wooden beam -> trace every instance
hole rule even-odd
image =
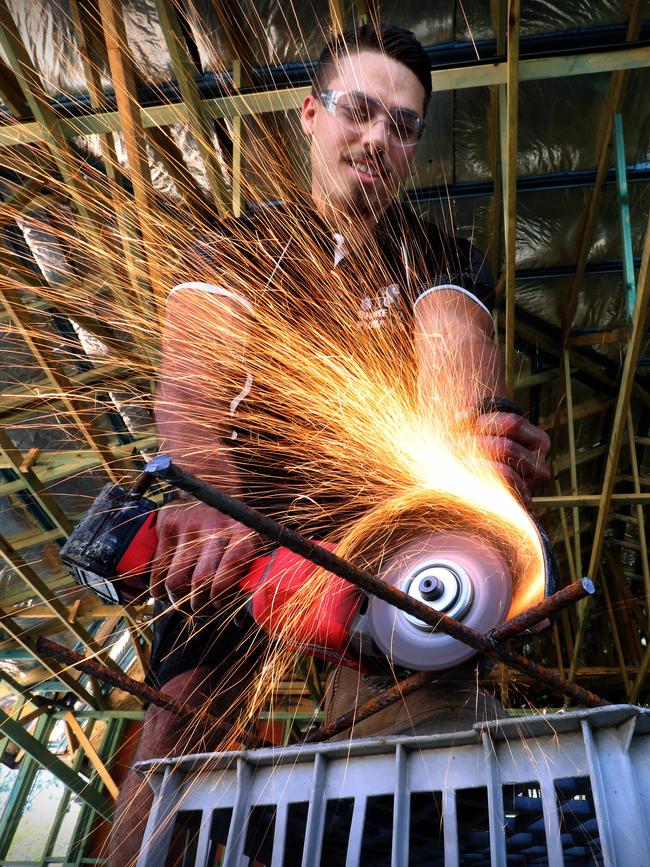
[[[648,545],[643,508],[640,504],[635,507],[639,541],[640,557],[646,597],[646,604],[649,626],[650,628],[650,565],[648,553]],[[637,494],[641,494],[641,486],[634,434],[634,428],[632,412],[628,406],[627,419],[627,427],[630,461],[634,483],[634,489]]]
[[[502,156],[501,118],[506,114],[506,89],[505,84],[490,88],[490,102],[488,110],[488,158],[494,185],[494,192],[490,205],[490,217],[488,223],[491,228],[491,237],[487,254],[495,280],[502,267],[501,257],[502,250],[501,237],[503,223],[502,219],[504,206],[503,197]],[[496,35],[497,51],[498,56],[505,55],[507,50],[507,0],[491,0],[490,10],[493,29]],[[496,285],[503,286],[502,280],[498,280]]]
[[[105,435],[99,432],[86,410],[73,396],[74,388],[68,377],[60,370],[58,362],[49,348],[45,345],[46,341],[35,339],[40,330],[33,322],[20,301],[10,280],[4,280],[4,286],[0,291],[0,302],[4,307],[31,353],[49,380],[54,390],[58,392],[66,412],[72,422],[89,445],[96,451],[99,462],[110,479],[117,483],[119,476],[115,469],[116,460],[104,443]]]
[[[164,301],[160,276],[154,264],[158,245],[157,226],[151,215],[151,205],[154,199],[154,194],[141,116],[141,109],[138,103],[133,63],[128,50],[128,42],[120,0],[97,0],[102,23],[111,77],[113,84],[129,167],[129,171],[136,208],[133,218],[140,231],[142,241],[138,248],[138,253],[142,263],[142,272],[147,274],[154,293],[155,302],[160,308]],[[150,301],[143,293],[137,299],[144,315],[148,314],[153,326]],[[132,243],[137,244],[135,237]]]
[[[206,104],[202,99],[196,81],[197,70],[188,50],[178,17],[171,0],[154,0],[174,70],[174,75],[187,111],[189,127],[194,136],[203,162],[207,180],[219,215],[226,216],[230,211],[227,201],[227,193],[222,169],[217,157],[213,141],[213,134]]]
[[[577,496],[578,492],[576,450],[574,423],[573,403],[570,359],[568,350],[564,350],[565,389],[567,404],[567,429],[569,446],[570,466],[571,496]],[[580,537],[580,519],[578,506],[573,506],[572,511],[572,518],[574,530],[574,562],[577,575],[582,575],[582,557]]]
[[[650,216],[647,223],[641,266],[638,278],[636,300],[630,339],[627,347],[610,439],[601,493],[588,570],[589,575],[594,575],[600,561],[620,455],[627,421],[634,378],[637,368],[640,352],[645,339],[645,328],[650,298]],[[578,603],[579,625],[569,677],[574,676],[589,607],[588,598]]]
[[[600,579],[600,586],[602,589],[606,607],[619,668],[620,670],[626,696],[629,698],[631,693],[630,681],[627,673],[625,657],[621,643],[618,628],[610,595],[607,578],[605,574],[605,570],[601,567],[599,571]]]
[[[37,763],[57,777],[64,785],[73,790],[78,797],[109,822],[111,816],[111,810],[105,800],[94,787],[86,780],[70,768],[60,759],[48,750],[47,747],[27,732],[0,708],[0,729],[8,735],[10,739],[27,752]]]
[[[17,78],[12,69],[0,60],[0,99],[12,114],[16,117],[24,117],[30,113],[30,110],[23,93]]]
[[[621,110],[629,76],[629,72],[618,70],[611,77],[603,106],[600,124],[596,136],[597,169],[595,182],[590,197],[580,234],[577,249],[576,271],[563,307],[563,337],[565,341],[569,337],[576,311],[579,291],[583,280],[603,192],[605,179],[610,163],[610,147],[614,114]],[[638,38],[643,19],[644,3],[640,0],[632,0],[626,36],[626,42],[635,42]]]
[[[40,77],[22,40],[5,0],[0,0],[0,43],[34,117],[37,126],[41,132],[40,140],[45,142],[63,182],[66,194],[73,202],[77,212],[81,234],[98,248],[101,240],[95,219],[92,191],[81,179],[81,174],[78,170],[78,162],[74,156],[58,116],[53,109]],[[35,163],[37,176],[44,168]]]
[[[621,48],[590,54],[520,60],[519,81],[540,80],[587,74],[597,74],[613,70],[640,69],[650,66],[650,48],[644,46],[637,48]],[[231,118],[299,108],[304,98],[310,91],[309,85],[295,88],[271,89],[254,93],[205,99],[211,115],[216,118]],[[432,80],[436,92],[506,83],[507,67],[505,62],[433,71]],[[65,137],[84,136],[122,130],[119,112],[101,112],[61,119],[60,125]],[[187,107],[179,102],[138,109],[143,128],[186,122],[188,117]],[[0,147],[17,144],[27,144],[44,140],[45,134],[37,122],[12,123],[0,129]]]
[[[32,568],[0,535],[0,557],[15,575],[25,582],[49,609],[62,626],[62,631],[71,635],[102,662],[115,670],[119,667],[106,653],[92,636],[79,623],[69,620],[69,611]]]
[[[584,401],[577,405],[572,405],[572,412],[567,411],[563,412],[558,415],[554,414],[541,417],[537,426],[544,430],[548,430],[553,427],[557,428],[566,424],[571,420],[574,422],[594,415],[603,413],[610,409],[614,404],[614,399],[595,398]],[[555,377],[557,380],[557,371]]]
[[[575,505],[583,507],[593,508],[598,507],[602,500],[602,494],[581,494],[576,496],[538,496],[532,498],[532,506],[536,509],[543,509],[566,508]],[[612,495],[611,502],[618,504],[650,505],[650,492],[638,494],[637,493],[617,494]]]
[[[117,800],[119,793],[119,789],[117,785],[81,726],[72,712],[67,712],[64,717],[65,721],[70,728],[101,780],[113,800]]]

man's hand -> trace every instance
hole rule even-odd
[[[258,542],[255,534],[247,528],[205,504],[196,502],[174,502],[160,511],[157,524],[158,544],[152,570],[151,591],[155,598],[164,599],[168,598],[175,604],[191,608],[193,612],[207,613],[211,604],[217,609],[237,586],[255,555]]]
[[[476,422],[476,432],[486,452],[493,460],[502,476],[519,494],[528,506],[533,493],[543,486],[550,478],[550,471],[546,461],[550,445],[550,439],[547,433],[538,429],[524,418],[516,413],[506,412],[481,413]]]

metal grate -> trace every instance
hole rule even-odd
[[[334,864],[349,867],[454,867],[458,865],[627,865],[650,865],[650,712],[629,705],[478,724],[473,731],[450,735],[380,738],[139,763],[140,771],[148,774],[156,794],[137,867],[160,867],[173,861],[187,867],[327,867]],[[181,841],[184,855],[180,862],[168,857],[172,840]]]

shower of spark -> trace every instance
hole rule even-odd
[[[71,440],[81,440],[80,425],[105,447],[111,433],[100,427],[103,413],[115,407],[154,411],[152,393],[141,382],[158,381],[158,419],[163,447],[196,474],[234,489],[272,517],[289,522],[310,537],[335,543],[339,554],[374,571],[396,548],[423,532],[461,528],[497,546],[509,565],[516,586],[510,616],[538,601],[545,587],[543,558],[537,531],[473,433],[476,408],[490,393],[475,374],[477,357],[462,343],[395,317],[389,328],[380,328],[368,305],[395,282],[384,269],[378,245],[353,250],[344,280],[319,229],[302,208],[261,209],[253,231],[247,220],[220,223],[151,193],[148,209],[137,212],[119,180],[124,166],[109,162],[108,176],[69,150],[62,154],[69,172],[54,172],[46,147],[34,146],[12,150],[11,167],[48,190],[33,208],[5,206],[4,213],[37,240],[32,247],[47,271],[47,279],[36,275],[27,256],[4,242],[0,290],[24,364],[46,371],[52,399],[65,398],[48,419],[47,407],[20,423],[64,426]],[[297,660],[292,646],[303,612],[327,595],[330,577],[319,572],[297,595],[246,694],[247,708],[237,724],[252,725],[262,708],[272,706]],[[254,134],[243,138],[248,177],[264,178],[266,198],[305,201],[305,192],[289,175],[286,144],[258,117]],[[77,342],[50,328],[54,314],[70,317],[93,364],[119,366],[120,378],[107,397],[79,387],[57,370],[74,367],[80,356]],[[432,347],[432,368],[418,370],[418,339]],[[214,467],[236,456],[237,478],[214,477]],[[190,287],[165,296],[176,285],[197,281],[226,291],[218,295]],[[246,602],[239,600],[222,612],[218,623],[239,615]],[[421,263],[413,261],[409,269],[414,289],[421,285]],[[44,398],[24,376],[21,397]],[[224,718],[242,705],[237,699],[219,705]],[[225,745],[213,743],[197,722],[197,733],[211,749]],[[224,696],[232,685],[225,676],[218,688]],[[244,179],[243,198],[257,197]],[[115,474],[124,476],[125,462],[115,462]],[[165,354],[160,386],[161,335]],[[164,330],[165,307],[172,323]],[[171,442],[172,428],[184,435]],[[261,163],[259,140],[266,149]]]

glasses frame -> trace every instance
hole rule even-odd
[[[409,109],[389,109],[383,108],[378,100],[360,91],[323,90],[319,93],[318,97],[325,110],[341,123],[345,123],[336,115],[336,108],[338,101],[342,96],[353,95],[362,97],[367,103],[379,105],[379,111],[373,119],[363,122],[353,124],[359,129],[365,126],[371,126],[380,120],[388,123],[388,132],[390,143],[405,148],[415,147],[421,140],[426,125],[423,117]],[[415,141],[406,141],[401,138],[395,138],[392,131],[393,119],[390,112],[396,110],[411,114],[417,119],[417,137]]]

